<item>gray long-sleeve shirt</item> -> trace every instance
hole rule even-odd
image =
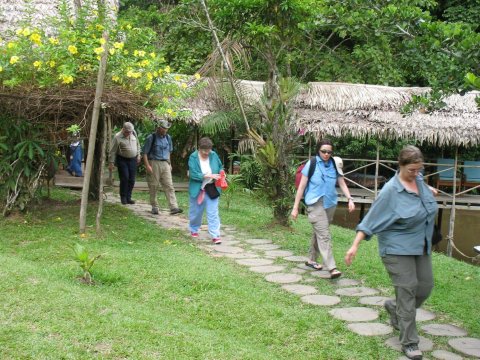
[[[397,173],[383,188],[365,217],[355,230],[364,232],[368,241],[374,233],[378,236],[380,256],[389,255],[422,255],[426,249],[427,254],[431,254],[431,240],[433,232],[433,227],[438,206],[431,191],[424,181],[421,175],[417,176],[416,183],[420,194],[409,192],[401,183]]]

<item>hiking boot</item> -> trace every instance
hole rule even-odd
[[[411,345],[402,346],[402,350],[406,357],[410,359],[419,360],[421,360],[423,357],[422,353],[419,349],[417,344],[409,344]]]
[[[129,199],[127,200],[127,204],[134,204],[137,202],[133,201],[135,200]]]
[[[183,213],[183,210],[179,208],[175,208],[170,210],[170,214],[173,215]]]
[[[156,207],[152,207],[151,213],[155,215],[158,215],[159,213],[159,209]]]
[[[213,238],[212,240],[213,244],[221,244],[221,239],[217,237],[218,238]]]
[[[121,203],[124,205],[128,204],[127,203],[127,199],[122,197],[121,199]]]
[[[394,329],[399,330],[398,321],[398,319],[396,313],[396,307],[392,300],[386,300],[384,303],[384,307],[386,310],[390,317],[390,324]]]

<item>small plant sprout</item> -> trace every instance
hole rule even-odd
[[[101,257],[101,254],[94,257],[91,257],[85,247],[76,242],[73,248],[74,254],[74,258],[79,264],[83,272],[83,277],[82,275],[81,280],[87,284],[93,284],[91,273],[91,269],[94,265],[95,261]]]

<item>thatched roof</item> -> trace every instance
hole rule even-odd
[[[28,120],[32,126],[38,126],[47,127],[51,133],[60,133],[73,124],[83,124],[84,132],[88,133],[95,94],[95,88],[73,88],[57,87],[48,89],[28,88],[18,89],[0,88],[0,112],[16,117]],[[136,122],[146,117],[155,117],[152,111],[143,106],[146,98],[135,95],[120,88],[105,88],[102,99],[102,104],[107,115],[111,117],[113,123],[119,125],[123,122],[128,120]]]
[[[410,88],[341,83],[326,83],[314,82],[308,84],[301,90],[296,99],[297,117],[296,127],[300,133],[312,133],[319,137],[327,135],[334,136],[342,136],[349,135],[362,138],[369,136],[381,138],[407,138],[426,142],[438,146],[450,145],[476,146],[480,144],[480,112],[475,102],[478,92],[471,92],[464,96],[454,95],[444,100],[447,105],[440,110],[430,113],[416,111],[407,117],[401,114],[402,107],[410,102],[412,96],[428,93],[431,89],[415,87]],[[219,109],[224,105],[214,94],[218,84],[209,79],[207,85],[190,105],[194,110],[194,117],[197,122],[204,116]],[[248,104],[258,100],[263,92],[263,82],[253,81],[240,81],[238,85]]]

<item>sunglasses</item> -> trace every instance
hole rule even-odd
[[[329,150],[320,150],[321,153],[330,155],[334,152],[333,151]]]

